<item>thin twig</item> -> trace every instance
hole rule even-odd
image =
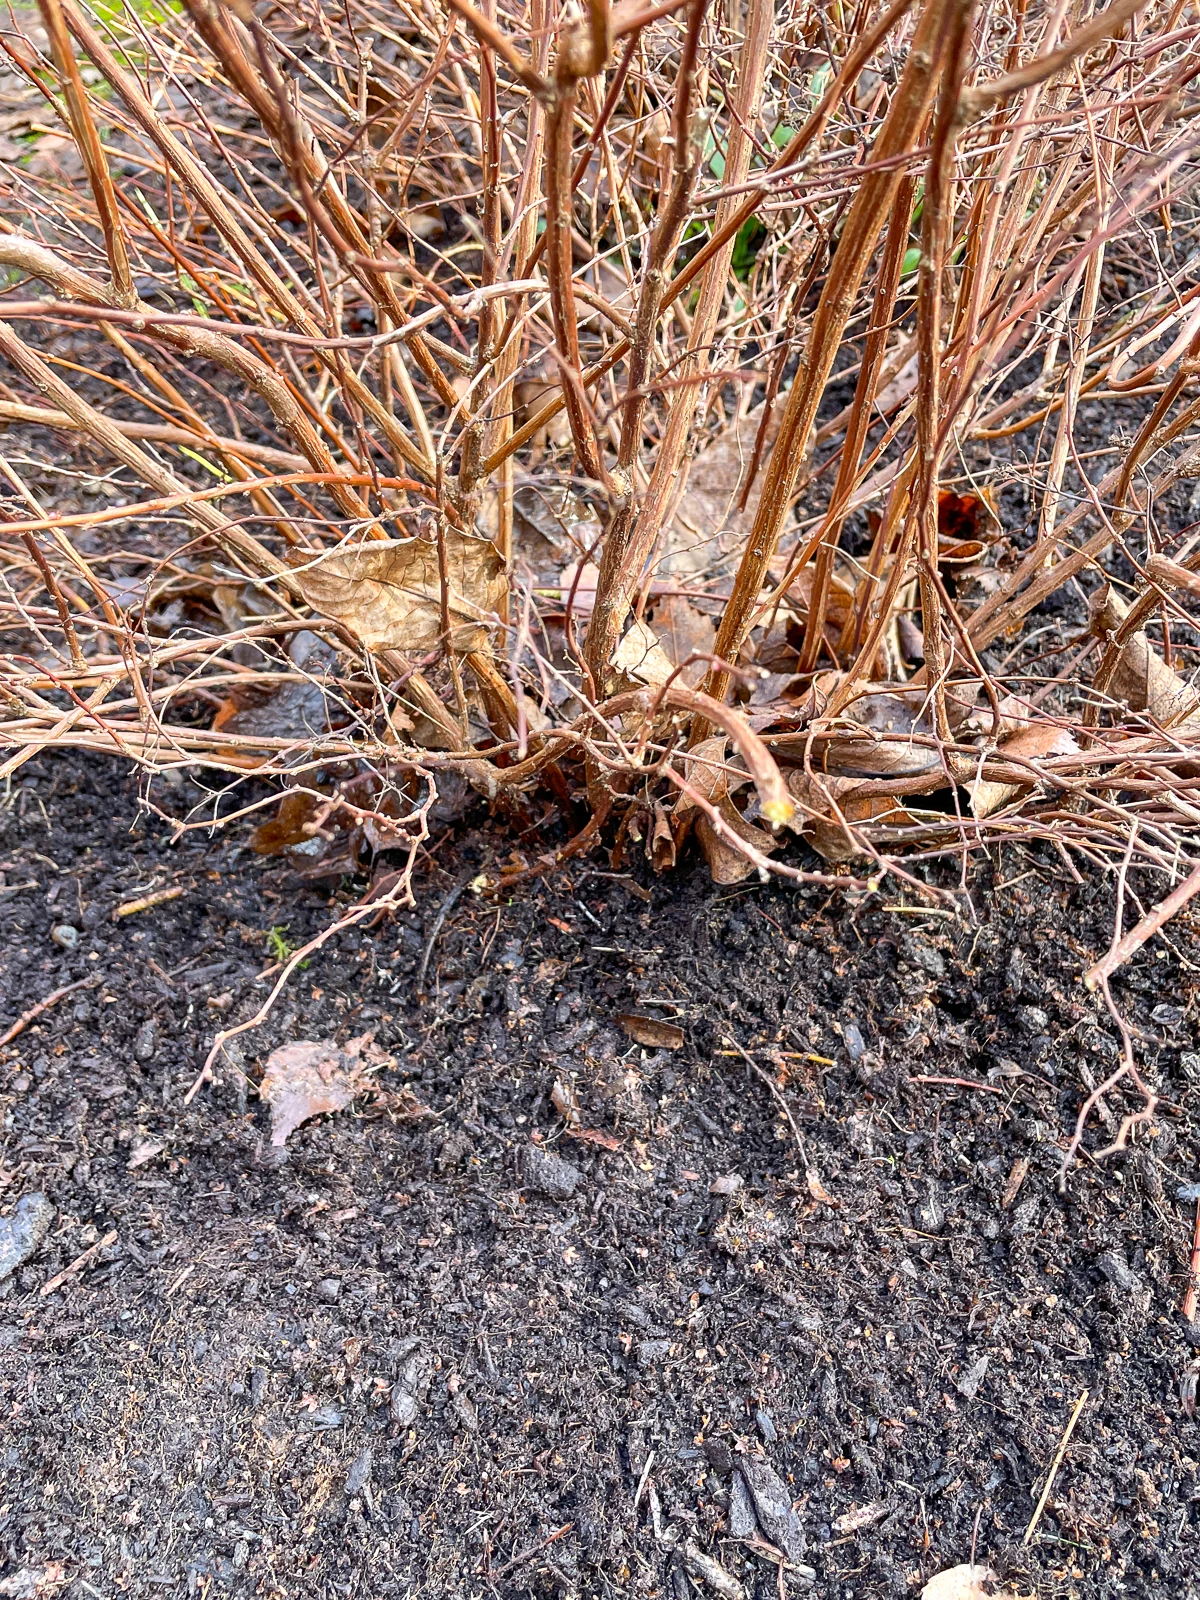
[[[80,989],[95,987],[103,981],[101,973],[93,973],[86,977],[59,988],[34,1005],[19,1017],[0,1037],[0,1048],[8,1044],[27,1028],[36,1018],[66,996]]]
[[[1029,1544],[1044,1512],[1054,1481],[1061,1466],[1072,1434],[1084,1406],[1089,1396],[1089,1392],[1086,1388],[1079,1396],[1060,1440],[1036,1506],[1022,1540],[1023,1545]]]

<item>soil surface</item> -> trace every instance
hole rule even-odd
[[[591,1596],[903,1597],[974,1552],[1021,1594],[1200,1598],[1200,1424],[1187,1412],[1195,1352],[1180,1314],[1195,1209],[1175,1193],[1199,1175],[1193,1104],[1200,939],[1184,916],[1124,968],[1112,988],[1161,1107],[1121,1156],[1092,1160],[1139,1101],[1115,1095],[1094,1119],[1062,1193],[1057,1178],[1084,1094],[1116,1064],[1117,1027],[1078,977],[1112,937],[1111,885],[1075,882],[1058,855],[1016,849],[975,861],[959,909],[933,913],[896,880],[860,901],[774,883],[716,890],[701,865],[662,881],[582,862],[499,903],[465,886],[428,942],[450,892],[513,849],[485,826],[444,841],[417,875],[418,909],[338,937],[311,961],[213,1084],[186,1101],[215,1030],[261,1005],[273,954],[320,931],[364,886],[299,884],[287,863],[247,852],[248,822],[172,839],[118,765],[63,756],[32,761],[14,776],[0,816],[0,1032],[57,988],[86,979],[0,1050],[0,1222],[43,1193],[54,1220],[0,1298],[0,1593],[9,1596]],[[276,1152],[255,1086],[270,1050],[293,1040],[348,1042],[369,1032],[387,1057],[352,1109],[306,1123]],[[678,1049],[639,1045],[618,1019],[631,1012],[680,1030]],[[1069,1419],[1087,1394],[1032,1539],[1022,1540]],[[182,782],[161,803],[183,818],[202,793]],[[182,893],[114,921],[115,907],[166,888]]]

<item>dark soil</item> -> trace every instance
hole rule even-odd
[[[1193,1218],[1175,1190],[1198,1177],[1192,1097],[1200,942],[1184,917],[1125,968],[1113,988],[1163,1106],[1123,1156],[1077,1162],[1061,1195],[1055,1182],[1084,1092],[1113,1068],[1117,1030],[1078,976],[1112,936],[1111,887],[1073,882],[1058,857],[1016,850],[975,864],[962,916],[928,914],[897,887],[858,903],[776,883],[715,890],[702,869],[646,884],[583,863],[500,904],[466,890],[445,918],[420,1004],[414,982],[436,910],[463,875],[512,849],[511,835],[446,842],[422,871],[417,910],[328,945],[244,1043],[244,1066],[184,1104],[216,1027],[260,1005],[270,928],[297,944],[362,891],[298,885],[285,864],[243,851],[248,822],[172,845],[118,766],[64,757],[31,762],[16,774],[1,822],[0,1030],[57,987],[97,973],[0,1051],[0,1213],[41,1190],[57,1209],[50,1231],[1,1299],[0,1594],[120,1595],[663,1596],[713,1594],[683,1555],[688,1540],[738,1578],[749,1596],[904,1597],[975,1550],[1024,1594],[1200,1597],[1200,1428],[1180,1403],[1194,1353],[1179,1315]],[[276,1161],[253,1084],[270,1049],[287,1040],[346,1040],[370,1031],[396,1062],[352,1111],[308,1123]],[[747,1458],[762,1457],[786,1483],[806,1547],[782,1573],[763,1529],[745,1541]],[[1032,1542],[1021,1541],[1068,1417],[1084,1389],[1089,1396]],[[615,1019],[632,1010],[681,1026],[683,1048],[648,1052]],[[1087,1135],[1092,1149],[1109,1142],[1132,1101],[1115,1098]],[[114,923],[116,904],[176,885],[182,896]],[[117,1236],[48,1294],[41,1288],[111,1231]],[[539,1143],[578,1171],[573,1194],[560,1169],[529,1156]],[[561,1111],[575,1096],[582,1128],[615,1147],[568,1134]],[[911,1081],[920,1074],[977,1080],[979,1089]],[[167,793],[182,816],[199,794],[188,785]],[[51,940],[63,924],[78,930],[73,951]]]

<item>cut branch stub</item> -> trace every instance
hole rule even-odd
[[[370,651],[396,650],[408,655],[433,649],[443,642],[442,597],[437,544],[415,537],[402,540],[373,542],[361,548],[331,552],[296,568],[293,580],[306,602],[322,614],[349,627]],[[481,647],[508,589],[502,556],[491,541],[446,530],[450,645],[460,653]]]

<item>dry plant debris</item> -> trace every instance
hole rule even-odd
[[[575,835],[551,853],[513,853],[515,878],[607,842],[668,870],[695,836],[718,883],[771,873],[852,888],[1013,837],[1050,840],[1077,872],[1137,861],[1174,886],[1195,870],[1199,541],[1179,488],[1199,470],[1200,285],[1194,282],[1200,32],[1173,0],[1025,7],[1006,0],[901,0],[853,9],[590,0],[581,11],[542,0],[349,0],[345,6],[186,0],[179,13],[39,0],[40,24],[5,36],[10,89],[61,128],[52,150],[4,164],[0,413],[15,442],[0,458],[0,775],[56,744],[116,754],[148,768],[279,779],[290,791],[256,847],[286,849],[309,875],[354,871],[390,851],[388,904],[404,900],[421,845],[477,795],[535,832],[534,790]]]
[[[271,1112],[271,1146],[282,1150],[290,1134],[312,1118],[346,1109],[367,1085],[362,1054],[370,1040],[357,1039],[340,1048],[331,1042],[298,1041],[279,1047],[268,1057],[259,1089],[260,1097],[269,1104]]]
[[[985,1565],[969,1563],[951,1568],[937,1574],[926,1583],[921,1592],[921,1600],[1017,1600],[1011,1591],[998,1589],[996,1574]]]

